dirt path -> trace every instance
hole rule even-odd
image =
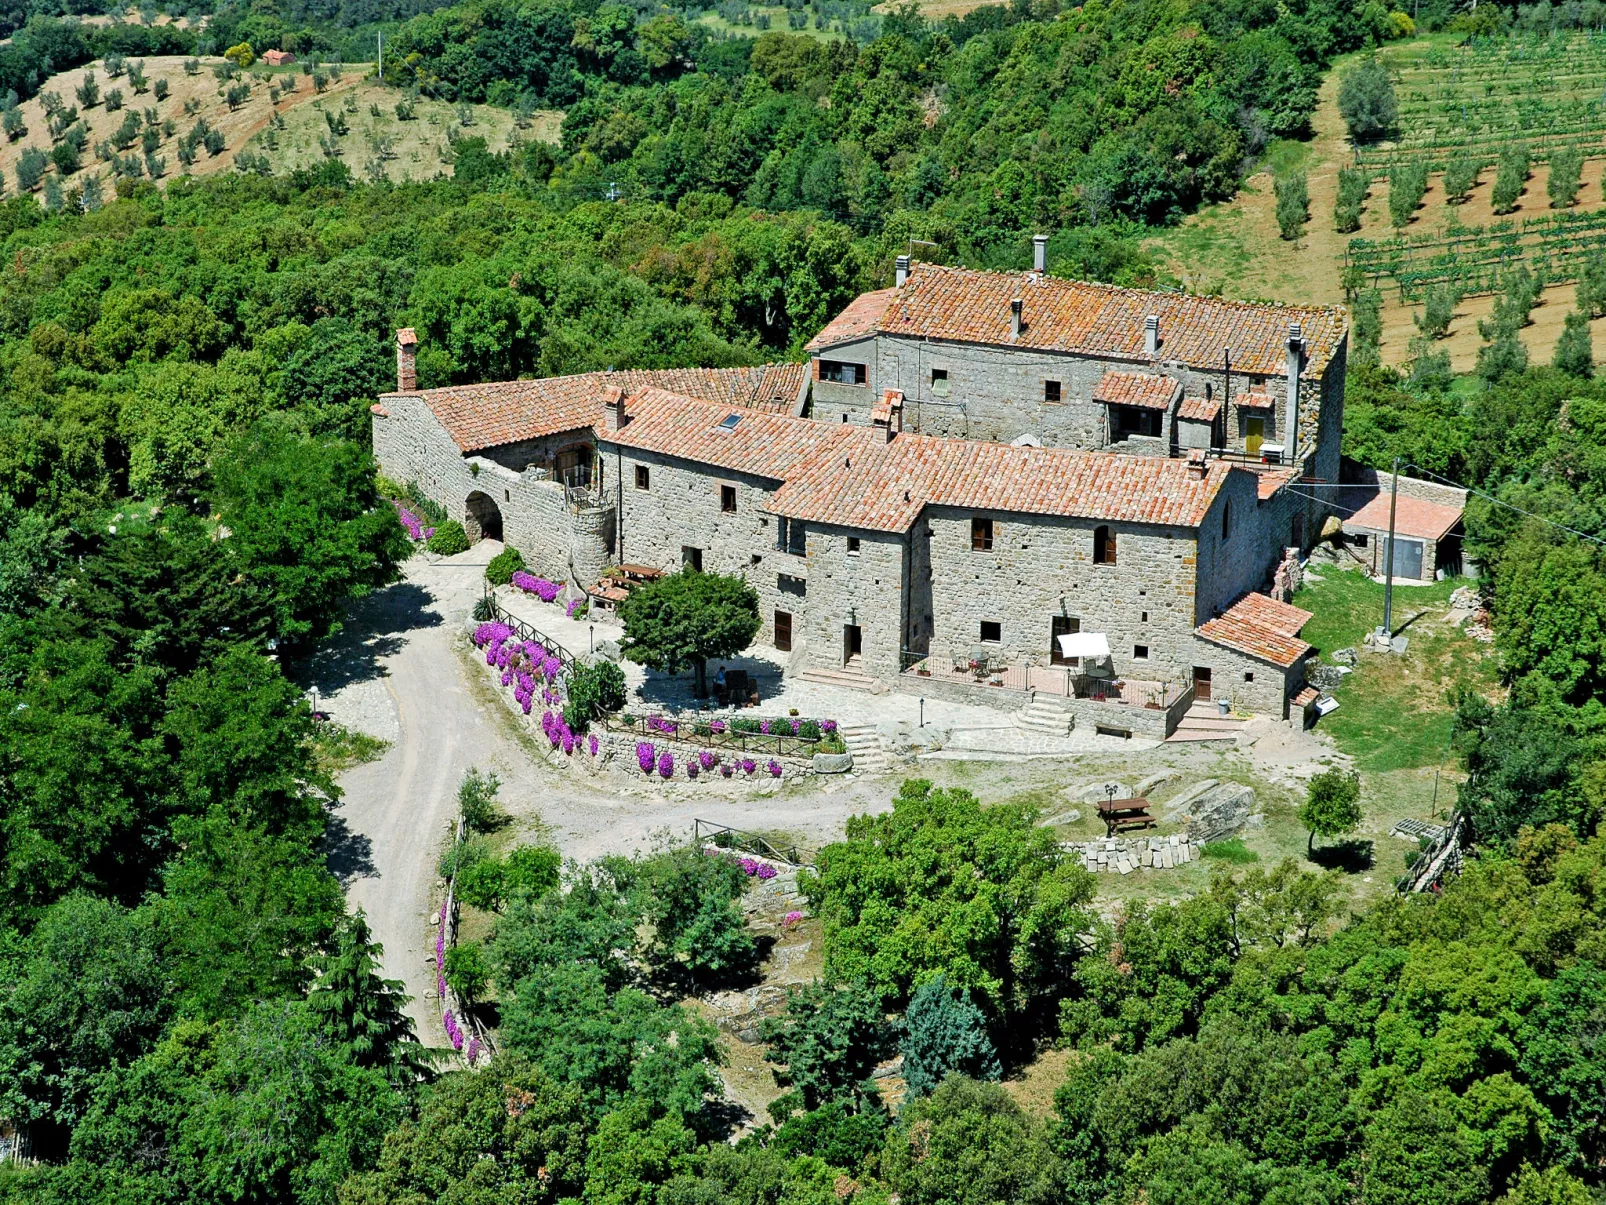
[[[770,796],[722,799],[694,786],[631,794],[600,791],[545,763],[520,737],[512,715],[466,655],[464,628],[483,579],[483,566],[501,546],[487,540],[459,557],[433,561],[420,555],[408,564],[406,579],[356,606],[344,633],[294,674],[306,687],[319,689],[319,704],[334,720],[392,742],[384,757],[343,774],[344,800],[335,819],[331,864],[346,885],[349,905],[365,909],[376,938],[385,948],[384,973],[405,982],[417,1031],[426,1042],[440,1044],[445,1038],[427,998],[434,977],[428,964],[437,863],[456,817],[456,787],[469,767],[493,768],[502,780],[501,801],[515,819],[520,840],[542,836],[578,860],[648,849],[664,834],[685,837],[698,817],[739,827],[786,832],[803,844],[817,846],[840,834],[848,815],[887,806],[892,792],[885,780],[845,780]]]

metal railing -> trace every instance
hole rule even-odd
[[[778,847],[762,835],[699,819],[694,819],[694,844],[701,846],[706,843],[720,848],[753,854],[799,867],[812,861],[814,854],[793,844]]]
[[[501,605],[487,588],[486,596],[493,619],[508,625],[521,640],[532,640],[538,642],[556,657],[561,665],[566,669],[576,664],[576,659],[558,642],[530,624],[514,615]]]

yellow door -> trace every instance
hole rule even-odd
[[[1248,417],[1246,421],[1246,431],[1245,448],[1247,453],[1252,456],[1259,455],[1264,440],[1265,420],[1259,417]]]

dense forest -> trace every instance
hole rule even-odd
[[[713,1030],[675,999],[752,975],[757,952],[735,905],[743,880],[726,862],[675,853],[506,878],[484,972],[502,1008],[502,1054],[487,1072],[440,1071],[416,1045],[327,864],[340,806],[304,699],[281,669],[334,631],[349,600],[395,580],[411,543],[381,496],[366,442],[366,404],[391,381],[393,328],[417,326],[423,384],[617,367],[747,363],[790,355],[915,238],[949,261],[1021,266],[1033,232],[1048,230],[1055,272],[1131,282],[1155,280],[1136,238],[1205,200],[1230,194],[1267,140],[1304,134],[1323,67],[1399,29],[1378,3],[1028,3],[941,21],[841,9],[853,37],[712,33],[694,10],[486,1],[437,11],[355,4],[220,9],[201,31],[75,25],[52,9],[9,8],[0,85],[25,96],[53,71],[104,53],[209,53],[242,37],[350,59],[359,31],[387,28],[386,83],[448,98],[566,109],[563,143],[495,155],[460,137],[453,181],[361,186],[334,160],[317,172],[125,184],[105,206],[47,214],[30,196],[0,203],[0,1121],[29,1133],[39,1164],[0,1167],[0,1201],[30,1202],[535,1202],[682,1203],[975,1202],[1588,1205],[1603,1188],[1606,841],[1595,835],[1606,794],[1606,569],[1605,391],[1576,357],[1553,369],[1507,357],[1470,380],[1378,368],[1362,321],[1345,443],[1363,461],[1408,463],[1482,487],[1469,522],[1494,612],[1510,700],[1462,699],[1457,737],[1483,856],[1441,896],[1340,916],[1329,881],[1291,866],[1221,875],[1199,899],[1096,918],[1090,877],[1068,862],[1029,812],[910,782],[886,815],[856,819],[806,886],[825,931],[827,983],[800,993],[764,1033],[787,1093],[755,1133],[731,1147]],[[1028,1116],[994,1080],[1055,1042],[1072,1051],[1051,1119]],[[866,1083],[877,1061],[902,1051],[911,1097],[892,1113]]]

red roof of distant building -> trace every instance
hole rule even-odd
[[[1221,298],[1128,289],[1028,273],[987,272],[916,263],[903,287],[862,295],[808,343],[811,352],[879,333],[1105,356],[1144,362],[1175,361],[1203,370],[1219,370],[1228,347],[1234,371],[1269,376],[1285,374],[1289,326],[1297,322],[1309,347],[1301,375],[1320,377],[1347,335],[1348,317],[1343,307],[1302,307],[1231,301]],[[1145,351],[1145,318],[1158,316],[1160,345],[1154,356]],[[1011,300],[1023,299],[1023,324],[1018,337],[1011,338]]]
[[[1399,536],[1438,541],[1461,521],[1464,508],[1425,501],[1400,494],[1395,508],[1394,529]],[[1362,527],[1374,531],[1387,532],[1390,524],[1390,493],[1384,492],[1378,494],[1357,512],[1344,521],[1346,527]]]
[[[1285,668],[1294,665],[1311,651],[1313,647],[1298,637],[1300,631],[1312,613],[1261,594],[1247,593],[1239,598],[1227,611],[1199,626],[1196,631],[1201,637]]]

